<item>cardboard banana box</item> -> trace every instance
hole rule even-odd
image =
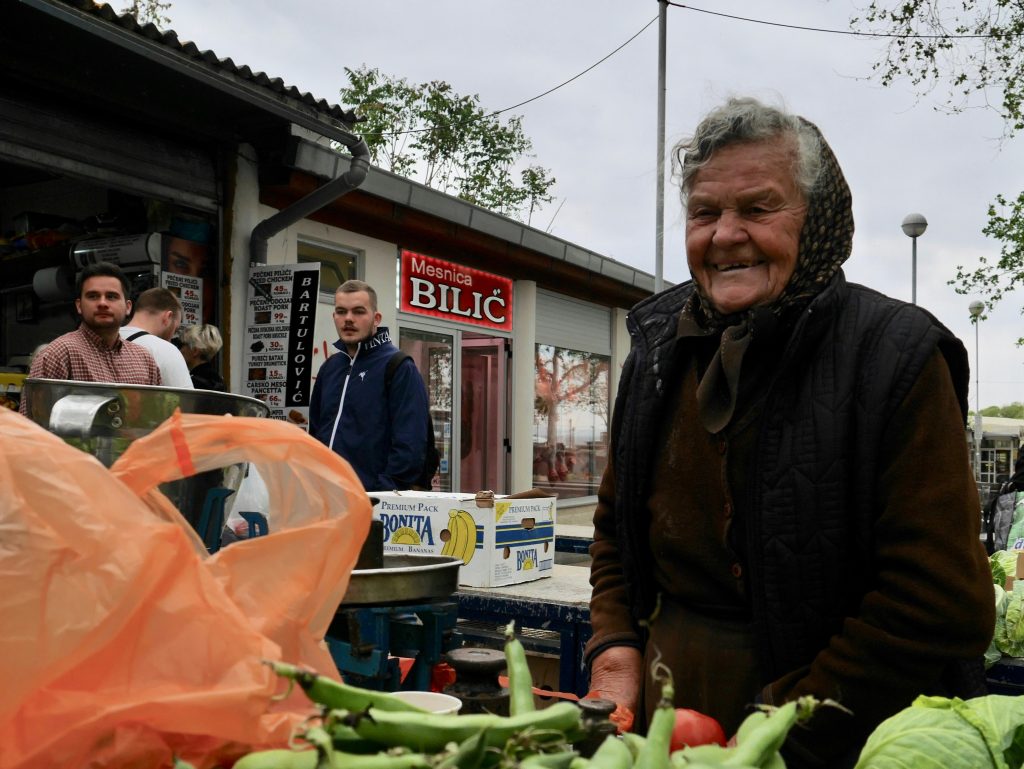
[[[372,496],[380,500],[374,508],[374,518],[382,521],[384,529],[384,553],[451,555],[462,559],[459,584],[475,587],[495,587],[532,581],[552,575],[555,549],[554,532],[556,513],[556,497],[518,498],[487,493],[473,494],[410,491],[406,492],[373,492]]]

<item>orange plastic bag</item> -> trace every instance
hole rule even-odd
[[[0,768],[170,766],[174,754],[202,768],[225,764],[251,746],[282,744],[306,708],[298,697],[277,705],[270,698],[280,686],[262,658],[285,659],[333,671],[330,658],[320,641],[347,587],[348,578],[369,525],[371,508],[361,485],[346,462],[293,425],[265,419],[175,415],[148,436],[133,443],[111,470],[16,413],[0,409],[0,597]],[[159,483],[242,461],[255,462],[268,486],[271,508],[271,535],[235,543],[210,558],[186,522],[156,487]]]

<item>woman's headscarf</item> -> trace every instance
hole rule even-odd
[[[799,314],[824,288],[850,255],[854,229],[851,193],[834,154],[815,125],[800,117],[800,122],[817,134],[820,141],[820,172],[809,196],[806,216],[800,235],[798,253],[793,273],[780,295],[770,304],[753,307],[738,313],[724,315],[714,308],[699,283],[695,282],[696,290],[685,305],[680,316],[680,329],[700,329],[705,333],[721,333],[719,346],[698,386],[698,404],[703,424],[712,433],[720,432],[730,422],[735,408],[743,360],[751,343],[760,337],[770,337],[777,333],[788,333]]]

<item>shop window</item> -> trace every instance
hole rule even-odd
[[[330,246],[299,240],[297,246],[297,258],[299,263],[319,262],[321,266],[320,273],[320,300],[333,303],[336,289],[347,280],[356,278],[357,266],[359,258],[358,252],[335,246]]]
[[[536,380],[534,413],[533,468],[534,485],[556,491],[561,500],[595,495],[607,460],[608,436],[610,420],[609,381],[610,356],[540,344],[536,346],[535,364]]]

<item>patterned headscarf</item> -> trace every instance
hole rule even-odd
[[[793,273],[780,295],[771,304],[755,307],[725,316],[714,308],[699,283],[681,312],[680,331],[688,327],[721,334],[720,344],[698,388],[698,399],[702,421],[710,432],[719,432],[728,424],[734,411],[743,358],[749,346],[759,333],[774,334],[777,330],[788,331],[801,311],[820,293],[851,254],[854,229],[851,193],[834,154],[816,126],[801,118],[820,138],[821,166],[819,177],[809,198],[806,216],[800,234],[798,253]]]

